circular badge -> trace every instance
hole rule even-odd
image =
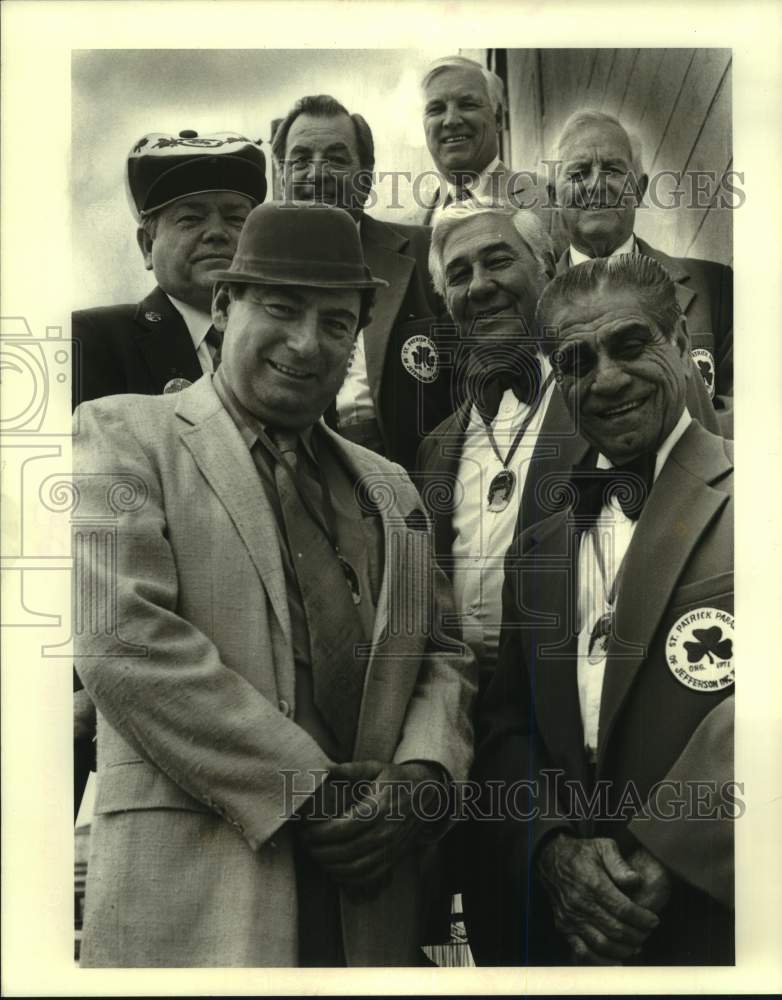
[[[716,375],[714,358],[712,352],[704,348],[696,348],[691,350],[691,357],[697,369],[700,373],[708,390],[710,398],[713,398],[715,394],[715,383]]]
[[[188,379],[180,377],[170,379],[164,386],[163,391],[164,394],[177,393],[187,388],[192,384]]]
[[[150,310],[145,313],[145,318],[148,322],[155,323],[162,321],[163,317],[160,313],[155,311]]]
[[[712,607],[701,607],[688,612],[679,618],[669,631],[665,646],[666,658],[669,668],[676,679],[691,690],[703,693],[716,693],[734,684],[733,646],[734,640],[734,618],[732,614]]]
[[[414,335],[407,339],[401,348],[401,359],[405,370],[419,381],[426,383],[430,383],[436,380],[439,370],[439,361],[437,349],[433,341],[425,335]]]

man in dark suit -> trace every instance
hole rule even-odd
[[[671,280],[659,263],[636,254],[585,263],[552,281],[541,298],[536,318],[567,406],[594,452],[567,477],[552,476],[547,488],[569,491],[573,503],[523,532],[507,557],[501,645],[497,670],[481,709],[474,775],[485,789],[480,808],[498,822],[472,822],[473,881],[466,902],[473,953],[481,964],[731,964],[733,960],[733,819],[739,807],[732,781],[733,683],[733,443],[706,431],[687,411],[687,381],[694,379],[686,328]],[[490,783],[522,793],[489,799]]]
[[[430,234],[426,227],[384,223],[365,214],[364,207],[371,191],[374,156],[373,132],[360,114],[352,114],[332,97],[321,95],[301,98],[278,126],[272,142],[272,152],[281,175],[285,197],[323,202],[347,209],[357,222],[367,265],[389,285],[379,291],[373,319],[358,336],[347,376],[326,419],[340,434],[412,469],[419,440],[450,411],[449,384],[441,362],[433,320],[444,308],[430,284],[427,263]]]
[[[423,122],[427,145],[440,179],[436,191],[422,208],[421,222],[426,225],[434,225],[445,208],[454,201],[470,200],[483,204],[506,203],[517,208],[528,208],[535,211],[552,239],[558,253],[567,245],[546,187],[532,171],[511,171],[499,157],[499,140],[505,112],[504,86],[499,76],[478,63],[462,56],[450,56],[435,61],[428,67],[421,84],[424,105]]]
[[[137,240],[146,268],[153,271],[158,284],[139,304],[114,305],[75,311],[72,318],[72,334],[76,347],[72,384],[73,404],[120,393],[158,394],[179,391],[213,369],[221,341],[211,322],[211,298],[215,272],[230,265],[244,220],[253,206],[262,202],[266,196],[265,157],[258,144],[230,132],[201,137],[187,129],[177,136],[154,133],[142,137],[131,149],[127,163],[127,187],[138,221]],[[75,741],[74,746],[74,805],[77,813],[90,771],[94,766],[95,710],[74,674]]]
[[[559,394],[555,393],[549,361],[540,349],[533,319],[538,296],[555,269],[551,242],[534,213],[463,203],[449,207],[433,229],[431,263],[435,286],[445,298],[456,327],[445,355],[452,359],[455,409],[420,446],[417,465],[420,489],[434,519],[437,559],[452,577],[465,638],[479,659],[482,690],[490,679],[496,659],[501,621],[501,598],[504,557],[514,536],[549,513],[552,499],[541,486],[546,473],[567,470],[584,456],[588,447]],[[691,414],[712,430],[718,431],[716,416],[703,384],[689,379],[688,402]],[[489,493],[510,481],[514,484],[506,501]]]
[[[615,117],[596,111],[578,111],[572,115],[563,128],[553,157],[557,172],[550,191],[560,210],[561,222],[571,244],[558,261],[557,274],[587,259],[627,253],[640,253],[658,260],[665,268],[675,283],[677,299],[687,322],[693,359],[720,414],[722,433],[732,433],[733,357],[732,332],[732,269],[725,265],[710,261],[670,257],[634,235],[636,210],[648,188],[648,178],[643,170],[639,146]]]
[[[179,390],[213,368],[213,357],[219,345],[211,327],[211,298],[214,272],[231,264],[241,226],[252,207],[264,200],[266,192],[265,158],[259,144],[230,132],[201,137],[186,129],[177,136],[155,133],[142,137],[133,147],[127,160],[127,186],[137,220],[137,241],[147,270],[153,271],[158,285],[139,303],[77,310],[72,316],[72,334],[78,345],[78,363],[73,372],[73,403],[124,392],[155,394]]]

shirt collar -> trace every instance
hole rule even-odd
[[[181,315],[186,325],[196,351],[198,350],[212,324],[211,315],[203,312],[184,302],[166,293],[167,297],[174,307]]]
[[[491,194],[491,176],[497,169],[500,163],[499,156],[496,156],[484,169],[478,176],[475,184],[470,186],[471,197],[475,200],[479,202]],[[456,186],[447,180],[447,190],[451,200],[457,200],[457,196],[458,192]]]
[[[633,254],[637,252],[637,248],[634,234],[631,234],[629,238],[608,256],[612,257],[624,254]],[[570,262],[572,266],[583,263],[593,258],[583,253],[571,244],[569,248]]]
[[[685,406],[679,419],[672,430],[658,449],[655,464],[654,479],[656,480],[674,447],[690,425],[692,418],[686,406]],[[598,455],[596,466],[600,469],[606,469],[611,468],[613,464],[603,453]]]
[[[266,433],[269,426],[262,422],[242,405],[229,385],[224,374],[224,370],[221,366],[213,376],[213,385],[217,394],[240,433],[245,444],[250,451],[261,438],[261,432]],[[315,462],[312,441],[313,427],[308,427],[298,433],[310,457]]]

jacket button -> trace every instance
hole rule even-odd
[[[290,717],[291,713],[291,707],[289,703],[284,699],[280,699],[278,705],[279,709],[286,717]]]

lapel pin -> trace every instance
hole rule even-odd
[[[181,377],[171,378],[164,386],[163,391],[164,394],[177,393],[187,388],[192,384],[188,379]]]
[[[162,315],[156,311],[150,310],[145,313],[145,318],[148,322],[155,323],[162,321]]]

